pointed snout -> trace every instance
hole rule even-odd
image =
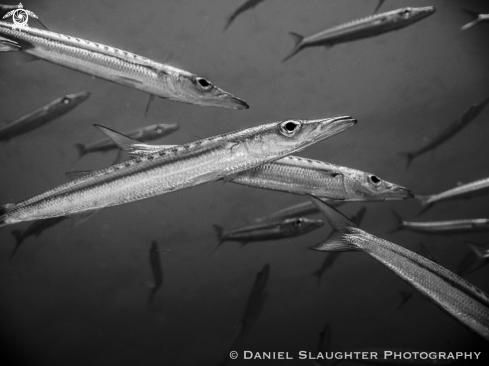
[[[233,109],[241,110],[242,109],[248,109],[249,105],[243,100],[239,98],[238,98],[231,94],[226,92],[222,92],[219,96],[217,100],[213,100],[213,105],[219,107]]]
[[[85,91],[78,93],[74,94],[70,94],[66,96],[66,97],[70,99],[76,103],[81,103],[88,99],[90,97],[91,93],[87,91]]]
[[[386,195],[385,200],[401,200],[410,198],[414,198],[414,196],[409,189],[408,189],[404,187],[392,184],[390,189],[386,191]]]

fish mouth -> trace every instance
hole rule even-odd
[[[414,198],[414,196],[409,189],[406,188],[401,186],[394,186],[387,192],[386,193],[385,200],[401,200],[410,198]]]
[[[424,7],[416,8],[416,9],[420,17],[420,19],[424,18],[434,13],[435,13],[436,9],[434,6],[426,6],[428,7]]]
[[[90,97],[91,93],[87,91],[68,95],[67,97],[77,102],[82,102],[86,100]]]
[[[240,110],[249,108],[249,105],[243,100],[229,93],[222,91],[217,97],[213,98],[209,101],[209,105],[217,107]]]
[[[313,124],[318,124],[318,126],[315,130],[310,133],[315,135],[311,137],[311,141],[316,142],[327,138],[333,136],[346,130],[354,126],[358,121],[349,116],[339,116],[341,117],[336,117],[325,119],[311,120],[307,122]]]

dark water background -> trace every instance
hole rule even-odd
[[[460,116],[471,105],[489,96],[489,25],[483,24],[461,33],[460,27],[471,20],[461,7],[489,14],[488,1],[426,0],[386,1],[381,12],[401,7],[436,5],[436,14],[407,28],[377,37],[333,47],[306,49],[283,65],[280,61],[294,45],[288,31],[309,35],[347,21],[369,15],[377,4],[376,0],[269,0],[238,18],[224,34],[222,30],[226,17],[242,2],[238,0],[52,1],[23,1],[26,8],[35,12],[50,30],[96,41],[165,62],[171,54],[171,64],[205,77],[251,104],[249,110],[239,111],[194,106],[157,99],[144,120],[147,94],[41,61],[0,70],[0,120],[8,122],[65,94],[88,90],[93,94],[86,103],[49,125],[0,146],[0,202],[18,202],[65,182],[65,171],[103,168],[112,162],[114,154],[91,154],[77,162],[76,142],[89,143],[102,137],[93,122],[123,131],[154,123],[180,123],[181,129],[160,143],[177,144],[287,118],[316,118],[350,114],[360,121],[353,129],[308,149],[300,155],[376,173],[386,180],[406,186],[416,193],[437,193],[456,185],[489,176],[489,108],[454,138],[436,150],[415,160],[407,173],[398,152],[412,150]],[[0,233],[0,329],[7,354],[28,365],[216,365],[223,359],[244,309],[255,276],[265,263],[271,263],[268,299],[242,349],[254,351],[316,351],[318,334],[327,321],[332,325],[333,341],[346,349],[378,347],[434,351],[488,351],[487,343],[417,294],[399,311],[400,291],[411,287],[366,254],[345,253],[319,284],[310,274],[320,266],[325,254],[306,249],[328,235],[329,226],[295,239],[251,244],[243,248],[229,242],[212,256],[207,255],[217,241],[212,224],[229,228],[301,201],[301,197],[229,184],[215,183],[105,210],[74,229],[67,220],[36,239],[30,237],[12,260],[7,260],[15,242],[9,231],[24,228],[28,223],[2,229]],[[406,232],[387,234],[395,224],[391,207],[410,220],[420,209],[417,200],[369,204],[363,226],[366,231],[416,251],[421,240],[444,267],[453,270],[469,251],[462,240],[487,241],[487,234],[431,236]],[[419,220],[489,217],[489,197],[438,204]],[[147,256],[152,239],[159,243],[165,282],[149,310],[144,306],[152,279]],[[470,282],[489,293],[489,266],[466,277]],[[342,211],[351,216],[362,204],[344,205]],[[275,363],[237,360],[236,365]],[[297,359],[286,364],[311,364]]]

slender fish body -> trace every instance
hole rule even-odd
[[[383,180],[372,174],[353,169],[315,160],[293,156],[289,156],[282,159],[239,173],[230,180],[234,183],[254,187],[303,195],[308,194],[322,199],[350,201],[366,201],[399,200],[413,197],[409,190],[400,186]]]
[[[489,178],[485,178],[469,183],[460,185],[456,187],[440,193],[432,195],[416,195],[415,197],[420,200],[423,208],[420,214],[427,211],[430,208],[436,203],[444,201],[460,199],[465,199],[487,194],[489,193]]]
[[[274,219],[283,219],[291,217],[301,217],[319,213],[319,210],[309,201],[305,201],[291,206],[290,206],[275,212],[267,216],[255,219],[255,222],[259,222],[266,221]]]
[[[28,226],[23,230],[13,230],[12,234],[15,238],[16,244],[9,258],[12,259],[20,247],[24,240],[31,236],[37,237],[42,234],[45,230],[52,227],[65,220],[67,217],[55,217],[48,219],[35,221]]]
[[[292,156],[288,156],[270,163],[261,165],[228,178],[227,181],[247,186],[303,195],[308,194],[313,195],[322,199],[349,201],[366,201],[399,200],[413,197],[409,190],[401,186],[385,181],[370,173],[315,160]],[[154,145],[142,144],[137,141],[129,139],[124,135],[104,127],[100,127],[103,132],[119,146],[122,150],[127,152],[130,156],[142,156],[174,147],[172,145]],[[311,207],[310,203],[306,204]]]
[[[157,139],[165,136],[179,129],[179,125],[175,123],[176,124],[156,124],[137,129],[124,133],[124,135],[141,142],[145,142]],[[79,152],[80,157],[93,152],[104,152],[118,148],[117,144],[109,138],[105,138],[86,145],[79,143],[75,144]]]
[[[289,120],[272,123],[204,139],[134,159],[96,171],[16,204],[4,204],[0,206],[0,228],[13,223],[54,217],[78,214],[78,218],[85,218],[103,208],[136,201],[214,181],[280,158],[303,149],[321,140],[328,138],[353,126],[357,122],[348,116],[315,120]]]
[[[471,27],[480,23],[489,22],[489,14],[480,14],[476,12],[466,9],[461,9],[470,15],[475,19],[461,27],[461,30],[465,30]]]
[[[473,232],[485,231],[489,231],[489,218],[464,219],[458,220],[448,220],[424,222],[412,222],[403,220],[394,210],[393,213],[396,217],[398,221],[398,225],[396,229],[391,232],[394,232],[403,229],[422,233],[435,234],[449,234]]]
[[[220,366],[226,365],[230,358],[229,356],[232,351],[240,350],[243,342],[249,333],[249,331],[261,312],[267,298],[267,294],[265,291],[270,272],[270,265],[267,263],[257,274],[252,289],[248,298],[245,310],[242,318],[238,326],[232,341],[231,346]]]
[[[90,95],[88,91],[75,94],[71,94],[58,98],[44,106],[7,124],[0,126],[0,141],[7,141],[10,139],[29,132],[42,126],[67,113],[86,100],[87,100]]]
[[[296,42],[294,49],[283,59],[283,63],[302,50],[309,47],[322,46],[331,47],[336,44],[368,38],[399,29],[403,28],[427,17],[435,12],[435,8],[431,6],[419,8],[403,8],[370,16],[365,18],[355,20],[326,30],[308,37],[293,32],[289,32]]]
[[[161,264],[161,260],[157,243],[153,241],[150,248],[149,255],[149,260],[154,280],[154,283],[150,291],[147,303],[148,307],[152,301],[156,293],[162,285],[163,281],[163,273]]]
[[[302,235],[312,231],[322,226],[323,222],[320,220],[313,220],[300,217],[295,218],[291,218],[267,221],[262,222],[231,230],[225,232],[219,225],[214,225],[218,238],[219,242],[213,251],[215,251],[220,245],[226,241],[234,241],[246,244],[249,242],[270,240],[274,240]]]
[[[325,241],[310,248],[321,251],[360,251],[368,254],[383,264],[401,278],[406,281],[430,299],[458,321],[489,341],[489,296],[479,289],[450,271],[426,258],[400,246],[374,236],[362,230],[339,212],[325,203],[311,196],[311,199],[323,213],[334,230]]]
[[[235,19],[242,13],[255,7],[260,3],[264,1],[265,0],[245,0],[228,18],[223,30],[224,31],[228,28]]]
[[[425,144],[418,149],[411,152],[403,153],[399,154],[407,158],[406,169],[409,167],[414,158],[436,148],[443,143],[451,138],[455,135],[477,117],[489,102],[489,98],[480,103],[472,105],[462,116],[446,127],[443,131],[432,138]]]
[[[249,106],[242,100],[215,86],[208,80],[204,78],[174,67],[156,62],[150,59],[112,47],[79,38],[32,27],[24,27],[20,30],[15,28],[14,24],[0,21],[0,47],[0,51],[7,52],[21,52],[46,61],[126,86],[134,88],[165,99],[198,105],[237,109],[245,109]]]

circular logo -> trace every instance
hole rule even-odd
[[[29,16],[26,10],[21,8],[19,9],[17,9],[13,12],[12,17],[13,22],[16,26],[20,26],[24,27],[27,26]]]
[[[229,357],[230,355],[231,360],[232,358],[233,360],[238,358],[238,352],[234,351],[231,351]]]

